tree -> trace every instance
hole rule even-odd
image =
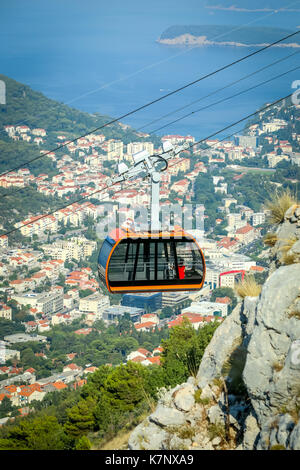
[[[160,317],[160,318],[164,319],[162,318],[167,318],[171,316],[172,316],[173,312],[173,310],[170,306],[166,306],[162,308],[162,313]]]
[[[94,413],[96,405],[95,399],[89,396],[85,399],[82,399],[74,406],[67,412],[68,419],[64,426],[65,431],[73,438],[78,438],[86,434],[94,429],[95,425],[95,420]]]
[[[0,418],[2,418],[6,417],[13,411],[13,407],[11,403],[11,400],[6,396],[5,395],[1,402],[0,407]]]
[[[62,286],[63,288],[65,285],[65,280],[66,280],[65,276],[61,273],[60,272],[58,279],[58,284]]]
[[[0,449],[3,448],[19,450],[63,450],[69,448],[69,442],[64,432],[62,427],[58,422],[56,417],[44,415],[43,416],[34,418],[35,419],[30,418],[21,421],[18,425],[11,428],[7,434],[7,439],[2,439],[0,443]]]
[[[218,326],[218,323],[212,323],[208,324],[196,331],[187,318],[184,318],[181,324],[172,328],[170,334],[170,338],[162,341],[163,350],[162,357],[162,366],[165,372],[165,384],[172,386],[183,382],[191,375],[196,375],[204,352]]]
[[[139,364],[136,364],[132,362],[129,362],[125,365],[122,364],[111,371],[104,384],[107,398],[112,407],[120,409],[122,411],[132,411],[137,404],[142,401],[144,397],[142,389],[143,387],[143,382],[146,372],[145,368]]]
[[[91,443],[89,439],[85,436],[81,436],[78,440],[75,447],[75,450],[90,450],[91,448]]]

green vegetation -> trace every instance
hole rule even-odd
[[[270,450],[286,450],[286,449],[283,445],[279,444],[275,444],[277,445],[273,445]]]
[[[211,401],[209,398],[201,398],[202,390],[203,389],[199,389],[197,390],[196,391],[194,395],[195,401],[195,402],[199,404],[205,405],[209,405]]]
[[[170,332],[170,338],[161,342],[164,349],[162,356],[162,364],[165,374],[165,385],[175,386],[176,384],[184,382],[190,375],[196,375],[204,352],[219,324],[213,323],[208,324],[196,331],[189,322],[188,319],[184,318],[182,324],[172,328]]]
[[[3,318],[0,318],[0,341],[1,339],[2,341],[5,336],[17,333],[22,333],[26,330],[25,329],[24,325],[17,323],[11,321]]]
[[[61,103],[49,99],[42,94],[33,90],[29,87],[1,74],[0,79],[4,81],[6,86],[6,105],[0,105],[0,127],[1,131],[0,144],[1,161],[0,166],[0,174],[22,164],[35,176],[42,173],[47,174],[48,179],[59,173],[52,160],[46,156],[40,159],[40,150],[48,151],[59,146],[57,136],[63,134],[70,140],[106,124],[112,118],[97,113],[93,114],[82,112]],[[15,192],[17,188],[0,188],[0,222],[3,226],[5,231],[12,229],[15,223],[23,219],[30,214],[34,215],[38,213],[51,211],[54,207],[58,208],[64,204],[61,199],[43,195],[37,192],[34,185]],[[30,129],[37,128],[44,128],[47,132],[46,143],[38,146],[34,143],[28,143],[22,140],[14,141],[4,131],[5,125],[27,125]],[[125,143],[144,140],[130,127],[125,129],[117,122],[103,128],[100,132],[108,138],[121,139]],[[11,241],[19,243],[26,241],[18,231],[11,236]],[[161,140],[157,137],[146,137],[157,145]],[[64,155],[64,149],[54,151],[58,157]],[[24,163],[34,159],[38,159],[28,165]],[[1,194],[8,194],[7,198],[1,198]],[[93,234],[89,231],[88,235],[91,239]]]
[[[0,127],[7,125],[27,125],[31,128],[45,128],[53,137],[53,144],[56,143],[56,136],[63,133],[68,138],[73,138],[90,131],[105,124],[112,119],[108,116],[96,113],[92,115],[88,113],[80,111],[46,97],[42,93],[32,90],[30,87],[16,81],[4,75],[0,74],[0,79],[4,81],[6,85],[6,99],[7,105],[0,105]],[[130,128],[124,130],[118,123],[114,123],[98,131],[102,133],[108,138],[121,138],[126,142],[139,140],[137,133]]]
[[[17,450],[25,449],[40,450],[50,449],[55,450],[66,449],[86,450],[90,448],[99,448],[116,435],[120,429],[128,430],[137,425],[144,414],[153,411],[157,397],[158,390],[167,385],[173,386],[181,381],[186,380],[189,375],[194,372],[194,365],[198,368],[204,351],[218,325],[209,324],[196,332],[186,320],[180,325],[171,330],[170,338],[163,342],[164,352],[162,366],[153,365],[148,367],[131,362],[114,366],[101,365],[96,372],[87,376],[87,383],[79,390],[66,389],[59,392],[51,392],[46,395],[42,402],[33,402],[31,406],[35,409],[25,418],[16,417],[15,421],[8,423],[0,429],[0,449]],[[185,428],[179,431],[181,436],[187,436],[191,434],[191,429]],[[190,355],[192,351],[196,363],[191,366]]]
[[[221,441],[225,440],[226,434],[225,426],[224,425],[220,423],[215,423],[217,424],[210,423],[208,427],[208,431],[209,439],[212,440],[217,437],[219,437],[223,440]]]
[[[4,438],[0,438],[0,450],[61,450],[70,448],[70,440],[59,423],[56,417],[43,415],[35,418],[30,418],[26,420],[20,420],[17,425],[11,427],[9,426]]]
[[[0,235],[16,228],[13,226],[18,222],[22,221],[30,215],[33,216],[45,213],[50,212],[64,206],[65,203],[59,197],[54,197],[46,196],[38,192],[32,187],[19,190],[15,194],[15,188],[8,189],[0,188],[0,224],[3,226]],[[26,238],[18,230],[9,235],[9,243],[15,242],[16,243],[27,244],[30,240]],[[4,194],[8,195],[4,197],[1,197]]]

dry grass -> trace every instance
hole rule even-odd
[[[212,402],[211,401],[209,398],[201,398],[202,390],[203,389],[199,389],[195,391],[194,395],[195,401],[197,404],[208,405]]]
[[[241,281],[235,284],[234,290],[239,297],[244,298],[248,296],[251,297],[256,297],[260,295],[261,289],[261,285],[258,284],[255,280],[254,276],[245,276],[245,278]]]
[[[272,368],[273,366],[273,370],[276,370],[274,371],[279,372],[283,369],[284,365],[284,364],[278,361],[274,363],[273,362]]]
[[[296,264],[294,263],[298,262],[298,256],[297,258],[296,254],[292,254],[284,253],[280,260],[282,264],[287,265]]]
[[[288,318],[296,318],[300,320],[300,311],[298,310],[294,310],[292,311],[288,314]]]
[[[278,239],[277,236],[277,234],[269,232],[269,233],[266,234],[263,240],[264,244],[268,246],[273,247],[276,243]]]
[[[191,439],[195,436],[197,429],[187,423],[181,426],[169,426],[168,428],[168,432],[177,436],[181,439]]]
[[[279,250],[285,253],[289,251],[297,240],[298,240],[296,236],[294,236],[292,237],[287,239],[283,239],[281,240],[285,243],[284,244],[280,246]]]
[[[98,449],[96,450],[126,450],[128,445],[128,441],[131,433],[132,433],[132,430],[129,431],[124,433],[121,433],[116,436],[104,444]]]
[[[293,264],[297,261],[297,257],[296,255],[292,253],[288,253],[289,251],[297,240],[297,237],[293,236],[292,238],[286,239],[283,240],[284,244],[280,246],[279,251],[283,252],[282,253],[282,256],[280,260],[281,263],[287,265]]]
[[[212,440],[216,437],[219,437],[223,440],[221,441],[225,440],[226,434],[225,427],[223,424],[219,423],[214,424],[210,423],[208,426],[208,435],[210,440]]]
[[[276,192],[271,198],[270,200],[266,202],[265,207],[270,211],[269,222],[273,224],[279,225],[284,219],[285,212],[293,205],[296,205],[297,203],[296,197],[293,195],[289,189],[288,189],[280,193]]]

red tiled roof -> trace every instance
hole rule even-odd
[[[150,327],[154,328],[156,325],[156,323],[154,322],[143,322],[143,323],[136,325],[135,326],[136,329],[147,328],[152,328]]]
[[[141,362],[145,360],[145,357],[143,356],[137,356],[132,359],[130,360],[133,362]]]
[[[149,355],[151,355],[151,352],[143,348],[140,348],[136,351],[146,356]]]
[[[147,360],[154,364],[156,364],[160,365],[161,361],[160,360],[160,356],[153,356],[155,357],[151,357],[147,358]]]
[[[261,272],[265,271],[265,268],[261,266],[251,266],[250,270],[254,271]]]
[[[239,234],[245,234],[253,230],[253,227],[251,225],[247,224],[247,225],[236,230],[236,233]]]
[[[61,381],[58,381],[50,384],[55,387],[57,390],[61,390],[67,388],[67,385]]]
[[[215,300],[216,303],[229,304],[231,303],[231,299],[227,296],[223,297],[217,297]]]

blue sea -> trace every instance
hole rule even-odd
[[[163,31],[171,25],[190,24],[219,24],[232,25],[233,30],[245,26],[276,26],[294,31],[300,26],[300,13],[278,12],[244,12],[212,10],[205,8],[205,2],[197,0],[138,0],[11,0],[0,4],[0,60],[2,73],[43,93],[48,97],[78,109],[92,113],[97,112],[116,118],[125,114],[254,51],[250,48],[213,46],[197,48],[175,47],[159,44],[157,40]],[[197,100],[235,80],[296,51],[290,48],[272,48],[155,104],[123,120],[123,122],[146,132],[151,132],[161,126],[168,125],[156,134],[190,134],[200,139],[205,137],[253,112],[266,103],[287,95],[292,92],[292,81],[300,79],[300,69],[240,96],[197,113],[171,125],[166,124],[183,115],[268,79],[300,65],[300,53],[240,83],[207,98],[180,112],[175,113],[176,109]],[[169,112],[174,114],[150,126],[151,121],[158,119]],[[240,130],[241,124],[232,130]]]

